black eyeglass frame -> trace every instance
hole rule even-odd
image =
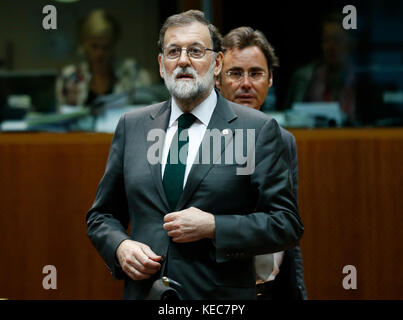
[[[217,52],[213,49],[197,45],[192,45],[188,47],[186,47],[172,46],[163,48],[162,50],[162,54],[168,59],[173,60],[177,59],[180,57],[183,50],[186,50],[186,52],[189,58],[196,59],[201,59],[205,56],[207,51]],[[173,57],[169,57],[165,52],[167,49],[171,49],[169,48],[174,48],[181,49],[181,50],[177,56]],[[203,54],[199,57],[193,57],[191,53],[188,51],[192,48],[197,47],[198,49],[202,49]]]

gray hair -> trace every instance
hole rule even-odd
[[[164,37],[166,32],[168,28],[172,27],[183,26],[189,25],[195,22],[198,22],[202,24],[207,26],[209,30],[212,43],[212,49],[216,52],[222,51],[222,37],[217,28],[206,19],[204,13],[198,10],[191,10],[173,15],[167,18],[160,30],[158,44],[159,52],[163,52],[164,41]]]

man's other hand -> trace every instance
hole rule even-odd
[[[209,238],[211,239],[215,238],[215,221],[214,216],[210,213],[206,212],[194,207],[192,207],[181,211],[173,212],[165,215],[163,228],[167,231],[168,236],[171,237],[174,242],[183,243],[195,241],[205,238]]]
[[[122,242],[118,247],[116,253],[119,262],[123,270],[131,279],[136,280],[141,280],[149,278],[160,270],[161,264],[157,262],[161,260],[161,256],[156,255],[150,248],[150,247],[142,243],[135,241],[127,239]]]

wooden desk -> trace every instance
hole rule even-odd
[[[393,129],[292,130],[298,143],[299,167],[299,191],[300,211],[305,227],[305,233],[301,244],[304,258],[305,276],[309,297],[313,299],[403,299],[403,252],[401,247],[403,242],[403,128]],[[343,278],[347,275],[341,272],[346,265],[354,265],[357,270],[357,290],[345,290],[342,285]]]
[[[55,134],[40,133],[36,134],[0,134],[0,175],[1,179],[0,204],[1,208],[0,229],[2,240],[0,244],[0,260],[2,264],[0,296],[11,299],[119,299],[122,294],[122,283],[112,279],[102,260],[93,247],[86,234],[85,216],[95,197],[96,187],[103,173],[112,136],[107,134]],[[54,265],[57,269],[57,290],[44,290],[42,286],[43,275],[42,268],[46,265]]]
[[[398,299],[403,297],[402,250],[400,246],[403,242],[403,174],[402,170],[403,154],[403,129],[345,130],[292,130],[297,140],[299,160],[299,195],[300,211],[305,227],[302,247],[308,296],[312,299]],[[0,259],[1,263],[0,284],[0,298],[19,299],[121,299],[122,283],[113,279],[86,235],[85,216],[94,199],[97,185],[103,173],[112,136],[108,134],[83,133],[57,134],[40,133],[36,134],[0,134]],[[57,290],[44,290],[42,286],[42,267],[53,264],[57,269]],[[346,265],[354,265],[357,269],[357,290],[345,290],[342,285],[343,277],[342,269]]]

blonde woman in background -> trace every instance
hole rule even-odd
[[[151,84],[151,79],[149,74],[145,70],[141,70],[139,64],[133,59],[125,59],[119,63],[115,58],[115,53],[116,47],[120,34],[120,29],[116,20],[110,15],[103,10],[99,9],[90,13],[84,20],[80,26],[79,34],[80,50],[84,54],[85,60],[77,64],[65,66],[62,70],[56,84],[56,93],[59,106],[64,105],[78,106],[91,105],[97,97],[110,94],[121,94],[126,93],[128,98],[127,104],[133,103],[135,87],[147,85]]]

